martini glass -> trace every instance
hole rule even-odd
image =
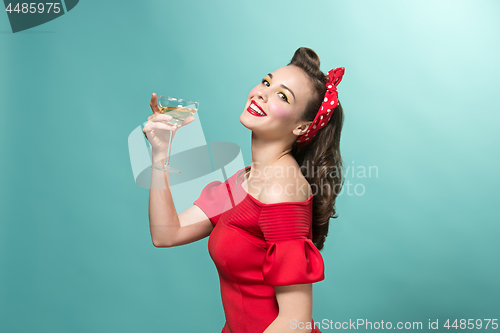
[[[170,138],[169,142],[166,162],[163,167],[159,167],[153,166],[154,169],[170,172],[179,173],[182,171],[173,168],[170,166],[169,161],[171,153],[172,142],[176,132],[182,125],[182,124],[187,117],[192,115],[196,113],[199,106],[198,102],[166,96],[159,95],[157,98],[157,105],[161,113],[166,114],[172,116],[172,120],[167,123],[178,128],[174,131],[170,131]]]

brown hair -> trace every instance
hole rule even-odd
[[[316,187],[316,192],[313,199],[313,242],[320,251],[323,247],[328,232],[330,218],[337,218],[335,205],[336,199],[342,188],[344,182],[342,168],[343,163],[340,150],[340,140],[344,117],[342,106],[339,102],[327,124],[317,132],[312,140],[298,151],[297,142],[292,145],[292,153],[302,171],[306,171],[305,177],[312,187]],[[302,121],[313,121],[322,103],[326,90],[326,76],[320,69],[320,60],[318,56],[312,49],[302,47],[297,49],[289,65],[293,65],[303,69],[310,79],[316,95],[311,97],[307,106],[302,115]]]

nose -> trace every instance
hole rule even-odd
[[[267,100],[267,94],[261,89],[260,88],[257,92],[257,98],[264,102],[268,101]]]

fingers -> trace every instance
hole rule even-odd
[[[153,93],[150,102],[150,106],[153,112],[153,114],[157,114],[161,113],[161,112],[158,107],[157,102],[157,97],[156,93]]]
[[[176,127],[172,125],[165,124],[160,122],[153,122],[151,123],[151,127],[154,131],[155,129],[162,130],[175,131],[176,129]]]
[[[161,130],[174,131],[177,129],[176,126],[171,125],[160,122],[149,121],[144,125],[143,132],[145,133],[150,132],[154,130]]]
[[[152,131],[147,129],[145,126],[142,131],[147,141],[148,140],[149,142],[148,133],[151,135],[152,133]]]
[[[187,125],[196,119],[192,116],[190,116],[186,118],[181,125],[181,127]]]
[[[172,116],[167,114],[163,114],[159,113],[160,114],[155,114],[149,117],[148,116],[148,121],[157,122],[168,122],[172,120],[173,118]]]

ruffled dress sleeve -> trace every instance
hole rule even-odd
[[[263,207],[259,220],[259,224],[265,238],[267,249],[263,263],[262,270],[264,281],[267,285],[279,286],[295,284],[304,284],[317,282],[324,279],[324,262],[321,254],[312,241],[312,206],[293,203],[273,205]]]
[[[213,181],[205,186],[200,195],[198,199],[194,201],[194,204],[201,208],[206,215],[207,215],[214,226],[216,225],[220,217],[225,210],[227,210],[226,204],[229,199],[230,195],[230,191],[228,183],[219,181]]]

